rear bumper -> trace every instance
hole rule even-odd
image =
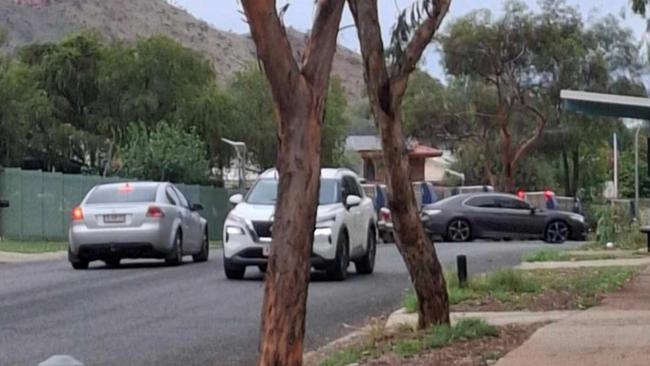
[[[83,245],[79,246],[78,251],[75,256],[78,260],[90,261],[114,258],[165,258],[168,252],[163,252],[156,249],[149,243],[112,243],[108,244],[99,244]]]
[[[69,232],[69,241],[70,251],[79,257],[82,248],[85,253],[107,253],[106,248],[115,254],[124,253],[125,257],[134,253],[143,253],[143,257],[160,257],[152,254],[148,256],[145,254],[156,253],[169,253],[172,249],[173,240],[172,235],[172,228],[163,226],[158,223],[146,223],[141,226],[134,228],[94,228],[90,229],[83,225],[71,225]],[[132,258],[135,256],[131,256],[127,258]]]

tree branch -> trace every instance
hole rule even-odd
[[[536,116],[538,120],[538,125],[536,130],[534,134],[530,138],[526,140],[521,144],[519,146],[512,161],[513,165],[517,164],[522,157],[527,153],[538,140],[542,137],[544,129],[547,123],[547,117],[543,114],[536,108],[530,105],[526,104],[524,106]]]
[[[367,85],[368,95],[371,101],[376,100],[384,113],[392,117],[390,81],[384,55],[384,47],[382,39],[378,16],[377,0],[348,0],[348,4],[356,25],[359,38],[364,66],[364,75]]]
[[[415,69],[419,60],[420,60],[424,51],[431,41],[434,35],[448,11],[451,1],[449,0],[435,0],[431,2],[434,9],[425,9],[427,14],[426,18],[417,28],[412,38],[407,46],[402,59],[396,60],[394,65],[391,66],[391,80],[394,105],[399,105],[406,89],[409,76]]]
[[[345,0],[319,0],[317,6],[316,15],[311,34],[305,49],[302,73],[315,89],[320,90],[328,85],[333,57],[336,51],[339,28]]]
[[[292,49],[287,37],[285,29],[277,13],[275,0],[242,0],[242,5],[250,27],[252,36],[256,46],[257,56],[262,62],[267,78],[280,109],[287,108],[291,103],[293,93],[279,93],[280,90],[295,90],[300,77],[299,67],[294,58]]]

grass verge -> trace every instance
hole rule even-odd
[[[565,261],[605,260],[608,259],[624,259],[639,258],[644,254],[636,251],[629,251],[613,250],[608,252],[603,250],[599,251],[593,250],[571,251],[566,251],[550,249],[541,249],[537,251],[524,256],[524,261],[531,262]]]
[[[584,267],[586,268],[542,270],[515,270],[511,269],[501,270],[485,275],[472,277],[464,289],[459,286],[456,275],[452,273],[446,273],[450,305],[454,311],[497,311],[520,310],[554,310],[583,309],[597,305],[604,294],[618,289],[638,272],[639,268],[631,267],[606,267],[596,268]],[[413,291],[408,291],[403,300],[403,305],[408,312],[416,312],[418,308],[417,299]]]
[[[223,246],[223,244],[221,240],[211,240],[210,243],[210,249],[221,249]]]
[[[50,252],[63,251],[67,249],[67,242],[45,241],[26,241],[4,240],[0,240],[0,251],[31,254],[40,253],[46,253]]]
[[[467,341],[484,337],[496,337],[500,334],[497,328],[488,324],[483,319],[462,319],[454,327],[446,325],[433,327],[425,331],[415,332],[405,331],[379,339],[371,337],[362,344],[348,346],[330,355],[320,362],[319,366],[343,366],[359,362],[364,359],[375,358],[388,353],[393,353],[403,358],[412,357],[424,351],[445,347],[458,341]]]

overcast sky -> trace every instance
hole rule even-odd
[[[238,33],[248,33],[248,26],[243,20],[243,15],[238,11],[242,10],[237,0],[218,0],[214,1],[198,0],[174,0],[194,15],[206,21],[221,30],[227,30]],[[577,6],[583,12],[585,20],[596,19],[611,13],[617,16],[625,15],[623,23],[635,32],[636,36],[640,38],[646,27],[645,20],[631,12],[629,4],[630,0],[566,0],[569,4]],[[314,0],[277,0],[279,7],[289,2],[290,6],[285,16],[285,24],[304,31],[310,28],[313,18],[313,8]],[[486,8],[498,13],[502,8],[504,0],[452,0],[451,8],[445,22],[464,15],[473,10]],[[399,10],[410,6],[414,0],[379,0],[380,6],[380,19],[384,37],[388,35]],[[425,57],[426,70],[439,78],[443,74],[435,48],[431,46]],[[348,28],[339,35],[339,43],[358,51],[358,42],[355,28]],[[342,22],[343,26],[353,23],[351,15],[346,9]],[[525,0],[533,9],[537,8],[535,0]]]

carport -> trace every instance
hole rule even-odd
[[[628,118],[644,120],[650,120],[650,98],[635,97],[618,95],[569,90],[561,90],[561,97],[563,109],[566,111],[584,114],[622,118]],[[638,144],[639,135],[641,124],[636,128],[635,139],[635,213],[638,220],[639,204]],[[650,150],[647,157],[650,167]],[[616,196],[619,190],[616,188]]]

